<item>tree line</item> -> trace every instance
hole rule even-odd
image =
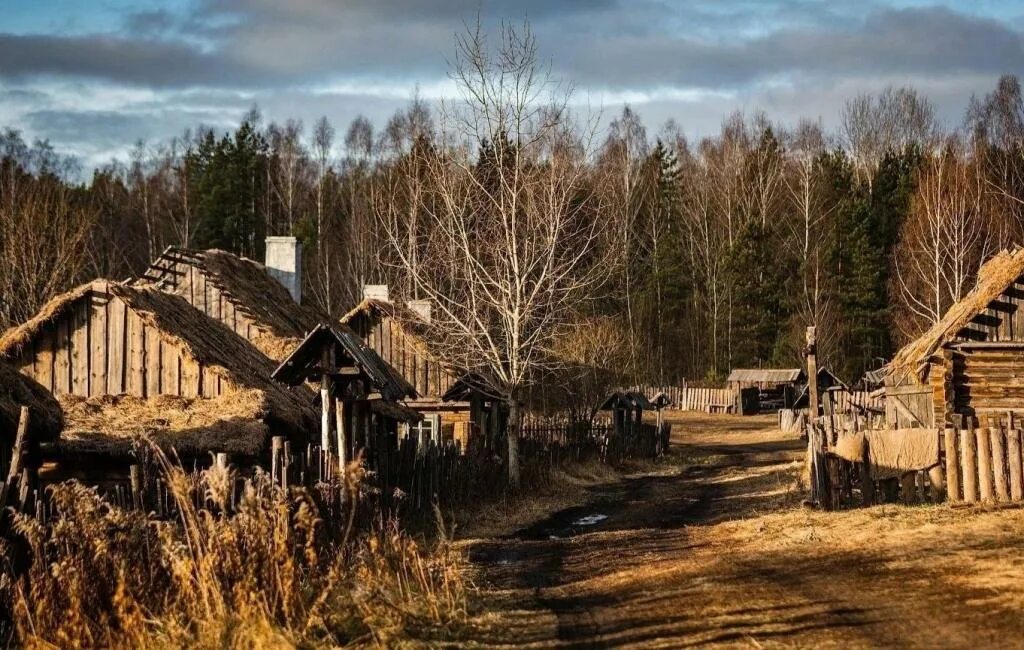
[[[550,293],[537,323],[510,324],[503,332],[518,332],[497,348],[523,346],[525,367],[535,366],[534,350],[567,349],[580,360],[615,365],[629,381],[721,380],[731,367],[799,365],[804,327],[817,325],[820,356],[842,377],[853,382],[935,321],[972,287],[981,262],[1024,236],[1024,102],[1018,78],[1005,75],[991,92],[971,100],[961,125],[941,125],[929,100],[910,88],[891,88],[847,100],[833,132],[810,118],[783,125],[762,113],[728,115],[718,133],[690,143],[674,120],[652,132],[629,106],[600,128],[597,120],[572,115],[570,102],[531,104],[531,97],[510,95],[492,106],[432,105],[416,97],[379,127],[359,116],[340,133],[326,116],[308,126],[298,121],[268,122],[254,108],[228,133],[201,127],[165,141],[136,143],[127,157],[99,167],[87,178],[48,142],[27,142],[13,127],[0,132],[0,329],[28,319],[52,296],[94,276],[121,279],[139,274],[167,245],[224,249],[261,260],[265,235],[293,234],[303,241],[305,296],[336,317],[358,302],[364,283],[389,283],[401,296],[429,298],[466,331],[449,337],[451,355],[466,348],[466,339],[491,325],[469,322],[479,297],[459,289],[461,283],[479,283],[484,294],[517,285],[523,300]],[[465,87],[486,83],[499,98],[517,69],[490,69],[472,35],[462,43]],[[497,355],[490,368],[518,385],[526,380],[513,355]],[[546,269],[529,288],[514,279],[521,264]],[[534,62],[522,59],[518,73],[532,73]]]

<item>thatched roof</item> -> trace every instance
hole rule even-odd
[[[53,299],[34,317],[24,324],[8,330],[0,339],[0,359],[13,357],[48,324],[68,313],[79,300],[94,292],[119,298],[148,325],[156,329],[167,344],[183,348],[196,360],[241,390],[256,390],[263,394],[267,421],[290,431],[302,431],[314,425],[317,416],[310,406],[315,398],[311,390],[302,386],[289,390],[269,379],[276,364],[251,344],[219,322],[204,315],[179,296],[162,292],[150,285],[129,286],[106,280],[95,280]]]
[[[9,441],[14,439],[20,415],[20,408],[25,405],[30,409],[29,426],[29,433],[41,442],[57,440],[63,425],[63,416],[60,406],[52,394],[34,380],[21,374],[11,365],[0,362],[0,440]]]
[[[803,370],[798,368],[788,369],[778,369],[762,368],[748,369],[738,368],[732,370],[727,381],[732,382],[773,383],[791,383],[799,380],[803,375]]]
[[[177,279],[170,277],[176,264],[188,264],[203,273],[208,281],[217,287],[236,309],[254,321],[259,332],[251,338],[252,342],[271,358],[280,362],[317,323],[327,321],[328,317],[311,306],[296,303],[286,288],[273,278],[259,262],[218,249],[198,251],[170,246],[134,284],[155,284],[165,290],[174,290]]]
[[[268,408],[265,393],[255,390],[247,390],[211,399],[158,396],[146,399],[124,395],[87,398],[63,394],[59,399],[65,414],[66,425],[57,446],[62,453],[127,456],[135,446],[154,442],[167,452],[173,449],[182,455],[193,456],[204,455],[209,452],[224,452],[235,455],[257,455],[264,449],[270,430],[264,419]]]
[[[1024,274],[1024,248],[1018,247],[1012,250],[1004,250],[990,259],[979,269],[976,287],[959,301],[950,307],[944,316],[917,339],[902,348],[887,367],[888,374],[900,378],[912,375],[922,382],[927,379],[930,359],[938,349],[958,336],[977,314],[982,312]]]

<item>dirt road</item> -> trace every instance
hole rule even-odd
[[[674,414],[672,456],[652,471],[594,487],[579,496],[581,505],[557,513],[506,538],[473,542],[469,552],[479,593],[471,622],[446,642],[459,647],[629,647],[674,648],[704,645],[766,646],[937,647],[1024,646],[1024,515],[1021,510],[986,511],[938,506],[912,508],[885,506],[840,513],[819,513],[802,508],[796,481],[800,471],[801,443],[772,427],[773,419]]]

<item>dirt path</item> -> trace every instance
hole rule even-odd
[[[1024,541],[1020,532],[1024,518],[1020,511],[982,512],[939,507],[915,508],[878,507],[849,513],[816,513],[801,508],[797,486],[802,446],[798,441],[773,429],[769,418],[677,416],[671,458],[655,471],[593,488],[580,498],[582,505],[565,510],[503,539],[478,541],[469,550],[479,594],[473,619],[448,643],[462,647],[685,647],[710,644],[750,646],[961,647],[995,644],[1003,647],[1024,645],[1024,618],[1017,613],[1024,602]],[[965,581],[964,566],[976,566]],[[1015,585],[992,590],[989,584]]]

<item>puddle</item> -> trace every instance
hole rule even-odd
[[[602,514],[594,514],[582,517],[576,520],[571,524],[574,526],[590,526],[595,525],[607,519],[609,516]]]

